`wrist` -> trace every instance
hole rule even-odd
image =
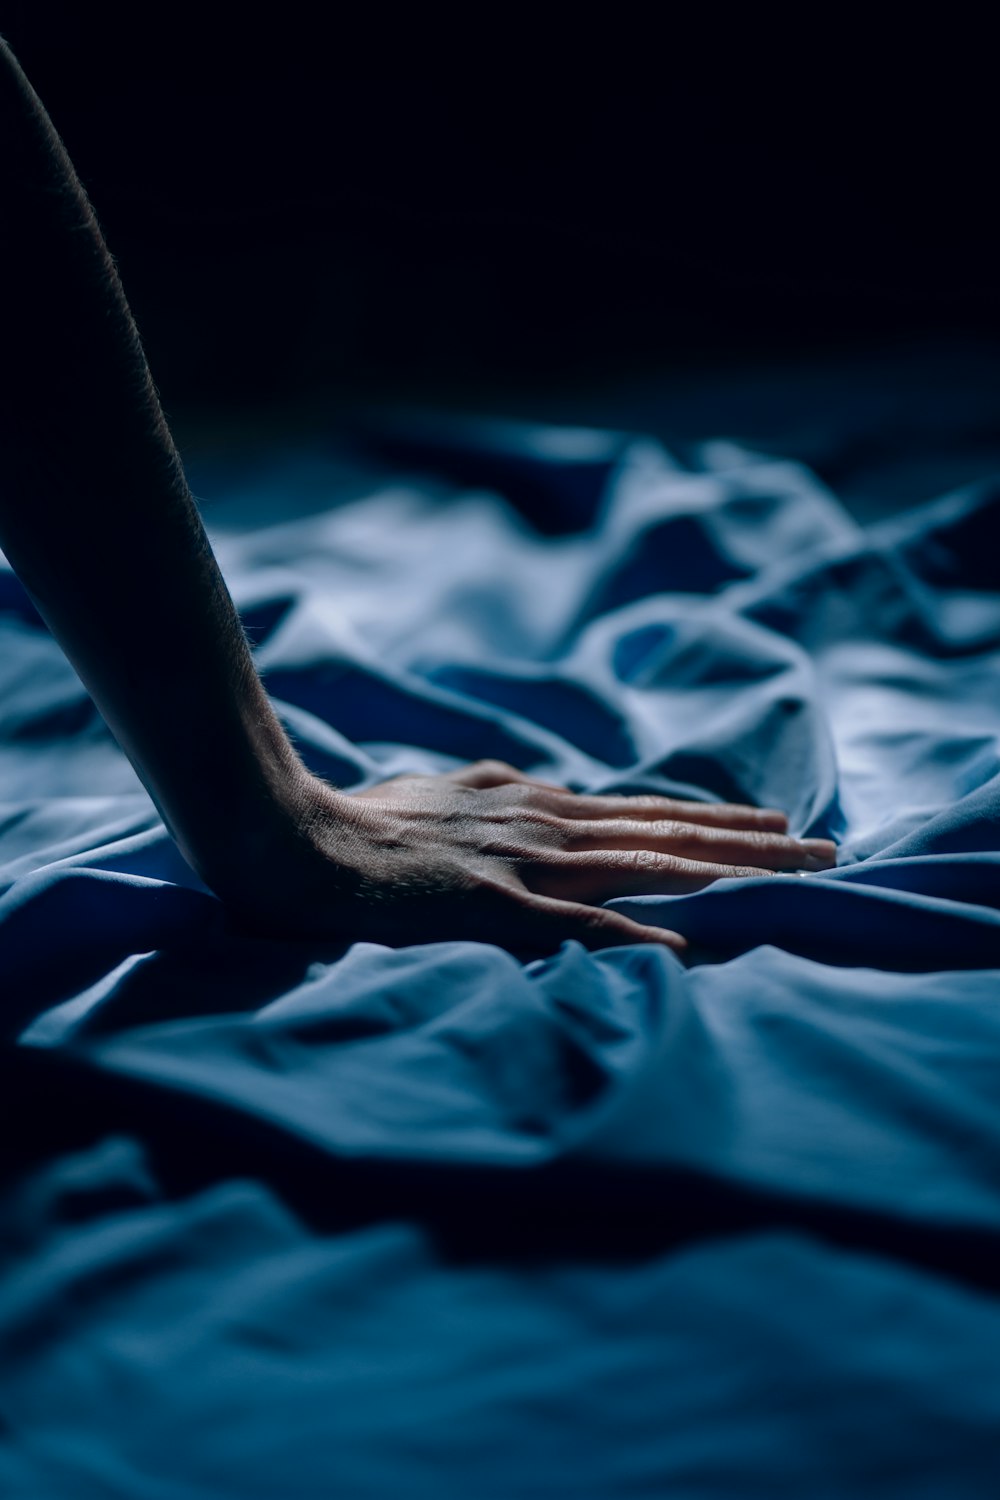
[[[264,904],[271,911],[276,904],[294,907],[296,874],[319,858],[315,829],[321,822],[326,834],[341,820],[341,807],[349,798],[315,776],[296,758],[266,767],[232,791],[223,817],[188,846],[178,838],[183,853],[207,885],[226,903],[249,912]]]
[[[170,832],[187,860],[212,890],[243,883],[249,871],[255,878],[275,845],[297,840],[307,823],[317,781],[303,764],[281,724],[257,675],[249,673],[240,691],[230,699],[230,712],[218,717],[209,735],[185,733],[189,755],[171,754],[168,773],[155,783],[154,797]]]

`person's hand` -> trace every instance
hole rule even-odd
[[[747,806],[682,802],[654,796],[580,795],[529,777],[502,762],[483,761],[444,775],[401,775],[355,795],[341,794],[317,778],[307,777],[299,794],[296,827],[270,847],[258,871],[244,869],[241,887],[224,897],[242,926],[274,936],[315,936],[401,945],[462,938],[547,953],[569,938],[592,948],[653,941],[681,952],[687,944],[680,934],[642,924],[597,904],[624,895],[690,893],[719,878],[768,875],[776,871],[827,868],[835,862],[835,846],[827,841],[790,839],[784,813]]]

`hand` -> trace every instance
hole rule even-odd
[[[768,875],[778,870],[819,869],[834,864],[836,846],[824,840],[796,840],[786,836],[787,819],[780,811],[742,806],[681,802],[654,796],[577,795],[490,760],[439,776],[403,775],[352,796],[308,776],[299,795],[295,827],[269,849],[257,872],[243,870],[242,891],[218,891],[253,932],[285,936],[315,936],[401,945],[464,938],[540,952],[551,952],[570,937],[591,948],[651,941],[681,952],[687,944],[680,934],[642,924],[596,903],[631,894],[692,892],[719,878]]]

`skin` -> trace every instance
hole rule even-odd
[[[360,794],[344,793],[306,771],[273,711],[202,524],[159,402],[120,281],[88,200],[54,128],[5,42],[0,41],[0,277],[19,291],[5,309],[0,416],[0,546],[139,775],[185,858],[246,928],[259,935],[367,939],[395,945],[463,937],[544,953],[571,937],[592,948],[647,941],[683,950],[683,936],[636,922],[599,904],[632,893],[683,893],[726,877],[828,867],[836,851],[829,841],[791,839],[781,811],[679,802],[660,797],[579,796],[499,762],[480,762],[444,776],[400,776]]]

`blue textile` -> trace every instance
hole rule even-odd
[[[573,942],[541,962],[462,940],[406,949],[271,942],[237,935],[166,836],[145,793],[10,572],[0,573],[0,973],[5,1170],[0,1202],[0,1490],[4,1496],[257,1497],[788,1496],[995,1496],[1000,1486],[1000,768],[1000,484],[984,479],[901,517],[862,528],[806,467],[722,441],[697,445],[682,460],[655,441],[625,433],[464,420],[400,428],[365,462],[291,458],[207,507],[208,526],[270,692],[310,768],[345,787],[493,756],[580,790],[645,791],[784,806],[796,833],[835,837],[840,863],[832,873],[723,881],[692,896],[623,898],[618,908],[689,935],[695,961],[642,946],[589,954]]]

